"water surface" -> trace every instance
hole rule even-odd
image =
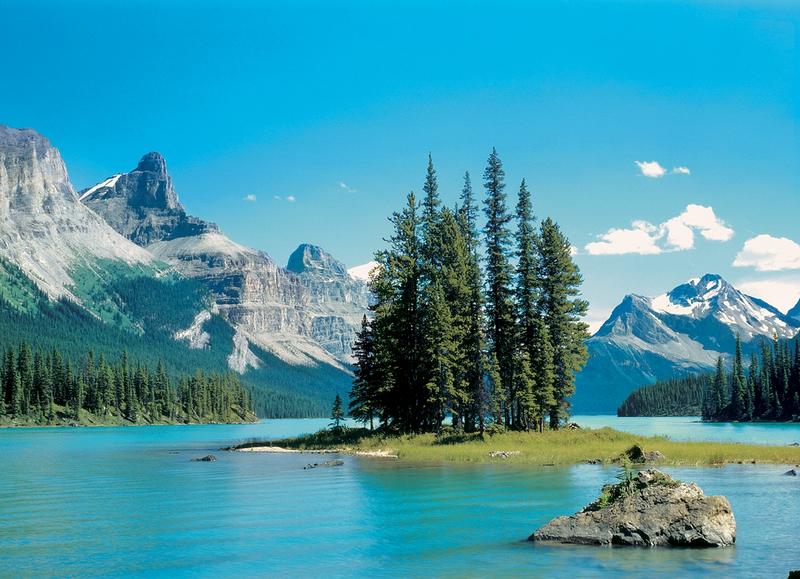
[[[613,479],[615,470],[589,464],[565,468],[531,468],[500,464],[411,467],[388,460],[345,457],[343,467],[303,470],[315,456],[231,453],[218,451],[218,447],[258,436],[278,437],[316,430],[328,421],[282,420],[250,425],[229,425],[108,428],[9,429],[0,431],[0,575],[207,576],[358,576],[465,577],[469,576],[678,577],[701,575],[724,577],[783,577],[790,568],[800,568],[796,547],[797,523],[800,518],[800,480],[780,474],[788,467],[739,465],[716,468],[665,468],[679,478],[696,481],[709,493],[729,496],[740,528],[736,548],[714,550],[646,550],[535,545],[524,540],[536,528],[556,515],[572,513],[596,496],[600,485]],[[189,459],[212,451],[219,461],[200,464]],[[703,433],[708,425],[695,424]]]

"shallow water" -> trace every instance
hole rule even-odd
[[[709,493],[726,495],[731,500],[739,527],[737,547],[717,550],[639,550],[535,545],[524,540],[535,528],[555,516],[573,512],[595,497],[600,486],[614,478],[614,470],[592,465],[557,468],[516,467],[502,464],[407,467],[390,460],[344,457],[343,467],[302,470],[306,463],[320,459],[311,455],[244,454],[217,451],[218,447],[253,437],[276,437],[315,431],[328,421],[282,420],[250,425],[225,425],[105,428],[13,429],[0,431],[0,575],[225,576],[470,576],[679,577],[699,575],[726,577],[785,577],[789,568],[800,568],[796,547],[797,523],[800,518],[800,479],[782,476],[785,466],[739,466],[665,469],[679,478],[696,481]],[[191,458],[212,452],[218,457],[217,463],[190,462]]]

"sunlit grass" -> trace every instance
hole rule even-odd
[[[542,433],[524,432],[508,432],[492,436],[466,435],[439,437],[433,434],[387,436],[373,433],[364,429],[350,429],[340,433],[325,431],[310,435],[266,443],[253,441],[244,446],[272,445],[304,450],[339,449],[348,452],[365,452],[386,451],[397,455],[400,460],[412,462],[457,462],[464,463],[515,462],[536,465],[564,465],[590,461],[613,462],[625,451],[636,443],[646,451],[659,450],[666,457],[659,463],[669,465],[719,465],[727,463],[800,463],[800,447],[712,442],[684,442],[671,440],[665,437],[648,437],[625,433],[608,428],[596,429],[567,429]],[[520,452],[505,459],[491,457],[491,451]]]

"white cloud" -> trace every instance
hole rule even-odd
[[[649,222],[641,220],[632,222],[631,227],[626,229],[612,228],[607,232],[598,236],[598,241],[587,244],[584,249],[591,255],[607,255],[630,254],[650,255],[671,251],[679,251],[688,250],[694,247],[695,234],[696,230],[706,239],[714,241],[728,241],[735,232],[714,214],[713,208],[690,203],[681,214],[668,220],[657,226]]]
[[[800,299],[800,276],[749,280],[739,281],[735,285],[738,289],[751,296],[759,298],[776,307],[785,313],[797,304]]]
[[[586,252],[591,255],[638,254],[644,255],[649,254],[657,254],[662,252],[661,248],[655,244],[658,238],[655,234],[656,228],[650,223],[643,221],[634,221],[630,229],[611,229],[607,232],[598,236],[599,241],[588,243],[585,247]]]
[[[286,197],[286,201],[294,203],[296,200],[295,196],[291,195],[289,195]]]
[[[733,266],[740,267],[753,267],[758,271],[774,271],[800,269],[800,244],[786,237],[775,237],[768,234],[761,234],[746,241],[733,262]]]
[[[257,196],[254,194],[247,194],[243,199],[244,201],[251,202],[256,202],[257,200]]]
[[[666,173],[666,169],[660,165],[657,161],[634,161],[639,168],[643,176],[651,178],[658,178],[663,177]]]
[[[296,201],[296,197],[294,195],[290,195],[283,197],[278,195],[274,195],[273,198],[276,200],[280,201],[284,201],[292,203]]]
[[[679,166],[672,169],[672,173],[677,174],[690,175],[691,173],[690,169],[687,167],[683,166]]]
[[[353,193],[357,192],[357,190],[349,186],[345,183],[345,182],[341,181],[339,183],[339,187],[340,189],[349,193]]]

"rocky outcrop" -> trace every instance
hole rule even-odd
[[[290,256],[287,266],[287,270],[294,273],[307,292],[309,300],[307,311],[311,318],[311,337],[324,348],[339,359],[349,359],[363,316],[368,311],[369,301],[368,289],[365,281],[352,278],[345,266],[319,247],[302,243]]]
[[[68,176],[66,168],[59,152],[45,137],[30,129],[16,129],[0,125],[0,256],[14,263],[49,296],[78,299],[71,291],[73,270],[82,265],[90,267],[99,259],[119,260],[129,265],[153,263],[151,255],[119,234],[100,217],[80,203]]]
[[[289,364],[308,366],[323,363],[346,370],[352,359],[352,344],[368,305],[367,286],[363,281],[352,278],[343,265],[319,247],[306,244],[300,246],[291,256],[287,268],[282,268],[266,253],[237,244],[221,232],[216,225],[188,215],[179,201],[162,155],[148,152],[132,172],[116,175],[84,191],[80,198],[118,231],[185,275],[201,280],[210,290],[216,311],[236,329],[235,345],[229,360],[230,367],[239,372],[260,365],[258,357],[249,346],[255,345],[274,354]],[[202,336],[199,325],[185,330],[180,337],[191,341],[195,335]],[[196,340],[197,348],[205,344]]]
[[[150,152],[143,156],[133,171],[115,175],[92,187],[81,191],[80,200],[101,215],[117,231],[138,245],[146,246],[157,241],[197,235],[218,230],[215,224],[187,215],[177,196],[163,156],[157,152]]]
[[[734,544],[736,535],[736,525],[730,502],[723,496],[706,496],[696,484],[680,482],[657,470],[648,470],[616,485],[606,485],[599,499],[574,515],[558,517],[533,533],[529,539],[535,541],[597,545],[622,545],[644,547],[672,546],[683,547],[722,547]]]

